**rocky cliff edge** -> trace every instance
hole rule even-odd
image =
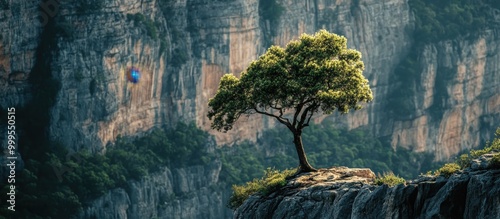
[[[456,173],[447,178],[440,176],[422,176],[415,180],[407,181],[405,185],[401,184],[393,187],[385,185],[374,185],[375,175],[370,169],[362,169],[342,167],[336,167],[328,169],[321,169],[317,172],[300,174],[287,182],[286,186],[265,197],[256,195],[250,197],[235,211],[234,218],[375,218],[500,218],[500,168],[489,168],[488,163],[493,154],[486,154],[477,159],[473,160],[471,167]]]

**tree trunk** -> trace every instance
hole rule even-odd
[[[300,132],[296,133],[292,133],[294,134],[294,142],[298,156],[299,160],[300,167],[299,172],[316,172],[317,170],[311,166],[307,160],[307,159],[303,146]]]

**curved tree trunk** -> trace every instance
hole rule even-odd
[[[304,150],[300,133],[293,133],[294,135],[294,142],[298,156],[299,160],[300,166],[299,172],[313,172],[317,171],[316,169],[311,166],[307,160],[307,158]]]

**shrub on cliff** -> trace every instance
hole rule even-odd
[[[488,142],[483,149],[472,150],[467,154],[463,154],[458,157],[455,162],[446,164],[439,169],[433,172],[430,171],[426,174],[430,175],[432,174],[435,175],[443,175],[447,178],[457,171],[465,169],[471,166],[472,159],[476,159],[485,154],[490,153],[494,151],[500,151],[500,128],[498,128],[495,133],[495,137],[492,142]],[[489,166],[493,168],[500,167],[500,154],[496,154],[489,162]]]
[[[240,206],[249,196],[254,194],[259,193],[263,195],[267,195],[286,185],[287,182],[286,179],[298,171],[295,169],[288,169],[283,171],[279,171],[271,168],[267,168],[264,175],[261,179],[255,179],[241,186],[235,185],[232,186],[233,193],[229,200],[228,207],[234,210]]]
[[[385,173],[382,175],[379,174],[375,180],[375,184],[377,185],[381,185],[385,184],[391,187],[401,184],[405,184],[406,182],[406,180],[405,179],[395,175],[393,172],[387,172],[389,173]]]
[[[460,169],[464,169],[468,167],[470,167],[471,163],[472,160],[478,158],[483,155],[489,153],[493,151],[500,151],[500,128],[498,128],[495,133],[495,137],[492,142],[487,142],[484,149],[472,150],[467,154],[463,154],[458,158],[456,162],[460,167]]]
[[[447,163],[442,167],[436,171],[435,171],[434,175],[442,175],[448,178],[453,174],[457,172],[461,169],[459,165],[456,163]]]

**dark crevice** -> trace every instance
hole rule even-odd
[[[467,185],[468,187],[469,180],[466,180],[454,185],[452,190],[446,200],[443,201],[440,206],[441,211],[439,216],[446,218],[463,218],[466,205]]]
[[[56,97],[60,87],[60,82],[53,78],[51,65],[53,61],[53,53],[57,51],[57,30],[55,17],[49,17],[48,23],[44,26],[40,37],[40,41],[36,53],[36,60],[28,79],[31,89],[32,99],[26,105],[20,109],[20,132],[26,137],[19,137],[20,152],[25,159],[38,159],[43,158],[45,154],[49,149],[50,142],[49,137],[50,115],[50,111],[56,101]]]

